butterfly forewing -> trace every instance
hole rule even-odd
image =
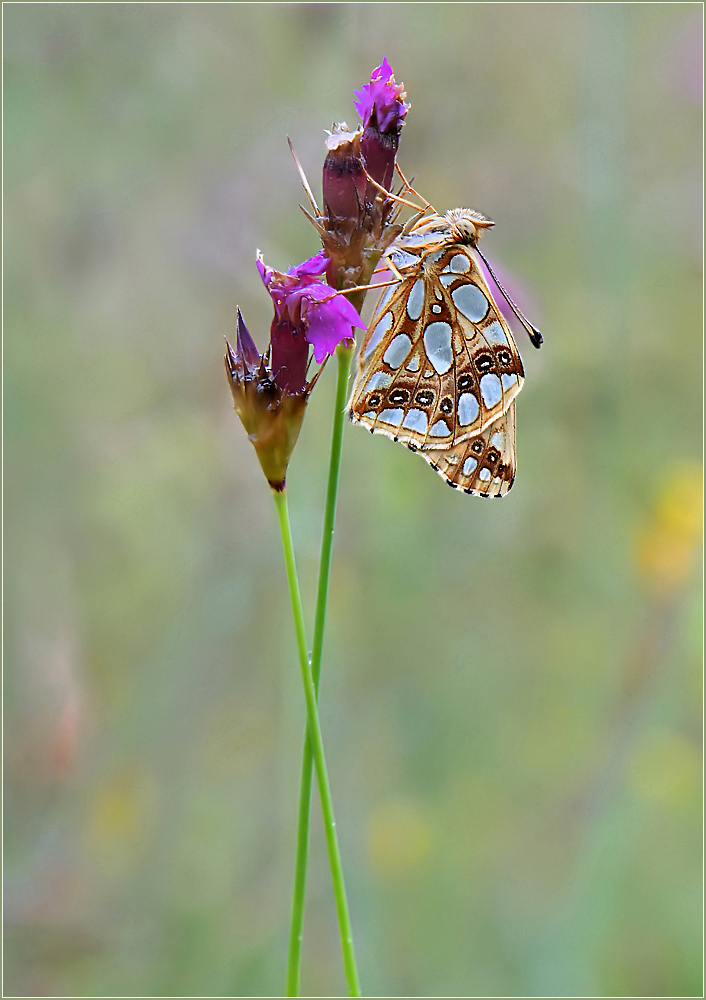
[[[378,432],[423,450],[449,449],[482,433],[505,413],[522,386],[524,375],[521,360],[507,325],[497,309],[469,246],[445,241],[440,247],[435,233],[436,248],[425,251],[423,246],[405,244],[391,252],[391,260],[403,275],[398,284],[382,293],[361,350],[358,372],[349,409],[351,418]]]

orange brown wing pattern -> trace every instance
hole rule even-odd
[[[349,408],[351,420],[421,450],[446,450],[477,437],[504,415],[523,385],[524,373],[519,353],[468,246],[448,243],[433,252],[419,252],[416,265],[414,250],[407,252],[407,269],[401,281],[381,296],[361,349],[358,371]]]
[[[515,432],[515,404],[513,400],[505,414],[476,437],[461,443],[450,449],[438,451],[425,450],[419,453],[450,485],[467,493],[484,497],[503,497],[513,485],[516,471]]]

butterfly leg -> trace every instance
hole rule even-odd
[[[412,187],[411,182],[408,181],[402,171],[397,162],[395,162],[395,167],[402,181],[403,181],[404,189],[418,198],[425,207],[425,210],[430,210],[434,212],[433,206],[428,202]]]

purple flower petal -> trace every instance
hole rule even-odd
[[[306,327],[306,339],[313,346],[316,363],[321,363],[327,355],[334,352],[339,343],[352,336],[352,327],[366,329],[356,309],[341,294],[331,299],[332,291],[328,285],[311,285],[302,291],[301,315]]]
[[[237,362],[244,367],[245,371],[251,368],[254,369],[260,364],[260,355],[254,342],[245,324],[241,313],[239,307],[237,309],[237,328],[236,351],[235,357]]]
[[[402,119],[408,110],[404,100],[405,95],[403,85],[395,83],[393,71],[385,57],[382,64],[374,70],[371,76],[370,84],[363,85],[360,91],[355,92],[354,105],[366,127],[372,119],[382,133],[393,129],[399,133]]]
[[[267,267],[259,256],[257,260],[258,270],[273,301],[275,313],[271,331],[272,358],[271,365],[275,378],[290,391],[304,379],[305,366],[302,344],[312,344],[317,363],[321,363],[327,354],[332,353],[341,341],[352,336],[352,327],[366,329],[355,308],[341,295],[336,295],[330,286],[318,280],[331,262],[322,251],[284,273]]]
[[[258,250],[256,261],[256,266],[260,274],[262,280],[268,290],[273,276],[273,270],[265,265]]]
[[[377,82],[388,83],[392,82],[394,86],[394,74],[392,68],[385,57],[383,57],[383,63],[375,70],[371,76],[371,81],[376,77]]]
[[[324,273],[329,263],[329,259],[322,250],[304,262],[288,270],[288,275],[298,278],[317,277]]]
[[[256,262],[257,267],[263,282],[273,298],[278,304],[292,292],[305,285],[316,281],[326,270],[330,260],[323,251],[319,252],[300,264],[290,268],[288,272],[280,272],[265,265],[259,252]]]

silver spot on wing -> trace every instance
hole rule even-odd
[[[424,302],[424,296],[425,292],[423,279],[419,278],[414,284],[407,298],[407,312],[411,320],[417,320],[421,315]]]
[[[449,370],[453,363],[453,353],[451,345],[451,326],[447,323],[439,321],[428,323],[423,335],[424,343],[428,359],[438,374],[443,374]]]
[[[396,335],[389,345],[383,356],[383,361],[392,368],[398,368],[402,363],[409,353],[412,345],[409,337],[405,333]]]
[[[390,328],[392,324],[393,318],[392,312],[387,312],[380,320],[375,327],[368,343],[365,348],[364,357],[367,359],[379,344],[385,334]]]
[[[480,381],[480,389],[486,408],[491,409],[499,403],[502,397],[502,392],[500,380],[496,374],[485,374]]]
[[[422,409],[412,408],[407,413],[402,424],[403,428],[409,429],[417,432],[421,434],[425,434],[428,426],[428,421],[426,413]]]
[[[459,396],[457,408],[459,425],[466,426],[473,423],[476,419],[479,413],[479,405],[475,395],[469,392],[464,392]]]
[[[389,408],[382,411],[379,415],[378,419],[383,422],[387,423],[394,426],[398,426],[401,422],[405,411],[401,408]]]
[[[489,306],[488,300],[481,290],[475,284],[467,283],[456,288],[450,293],[455,305],[462,314],[473,323],[479,322],[487,314]]]

